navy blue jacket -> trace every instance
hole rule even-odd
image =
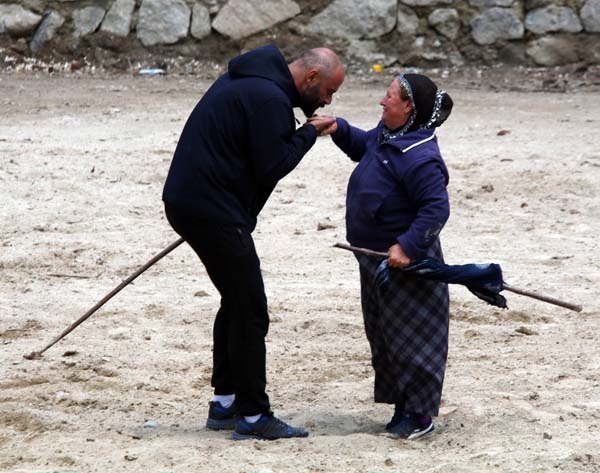
[[[399,243],[409,258],[414,259],[425,257],[429,248],[436,240],[450,213],[447,190],[448,172],[439,150],[434,130],[426,129],[408,133],[382,144],[378,141],[383,129],[382,123],[368,132],[351,126],[345,120],[337,118],[338,130],[332,137],[337,146],[353,160],[359,162],[349,180],[347,193],[346,212],[347,239],[352,245],[386,252],[394,243]]]
[[[245,226],[251,231],[255,228],[257,216],[280,179],[294,169],[316,140],[316,129],[310,124],[297,129],[292,107],[298,106],[300,98],[283,55],[276,47],[268,45],[254,50],[232,59],[228,66],[228,72],[221,76],[207,91],[191,113],[179,139],[163,191],[163,200],[202,219]]]

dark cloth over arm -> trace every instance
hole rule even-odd
[[[433,258],[424,258],[413,263],[401,270],[404,274],[427,279],[452,284],[461,284],[479,298],[492,305],[502,308],[507,308],[506,300],[500,293],[503,289],[502,271],[500,265],[494,263],[482,264],[446,265]],[[381,290],[387,290],[389,283],[389,271],[397,271],[398,269],[390,269],[387,264],[387,259],[383,259],[377,270],[376,279],[378,286]]]

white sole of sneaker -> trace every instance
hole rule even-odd
[[[435,430],[435,427],[433,421],[426,429],[416,432],[413,433],[408,436],[407,440],[415,440],[424,438],[429,436],[433,434]]]

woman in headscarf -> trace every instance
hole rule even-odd
[[[438,235],[449,217],[449,204],[447,190],[448,172],[439,150],[435,130],[449,116],[453,103],[449,95],[440,89],[427,76],[416,74],[399,74],[391,83],[380,103],[383,109],[380,123],[370,131],[363,131],[340,118],[323,134],[331,134],[336,145],[354,161],[358,162],[348,182],[346,216],[347,238],[351,245],[387,252],[387,267],[400,269],[421,258],[430,257],[444,261]],[[401,438],[416,439],[434,431],[433,417],[438,416],[448,348],[449,301],[447,284],[408,277],[400,271],[390,271],[390,281],[385,290],[377,277],[381,259],[357,254],[360,271],[362,308],[367,338],[370,344],[375,375],[374,402],[394,404],[395,411],[385,430]]]

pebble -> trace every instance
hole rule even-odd
[[[323,222],[318,222],[317,229],[317,231],[321,231],[323,230],[336,228],[336,225],[333,223],[329,221],[321,221]]]
[[[522,334],[527,336],[538,335],[538,331],[537,333],[536,331],[531,329],[524,326],[521,326],[516,329],[515,328],[515,332]]]

